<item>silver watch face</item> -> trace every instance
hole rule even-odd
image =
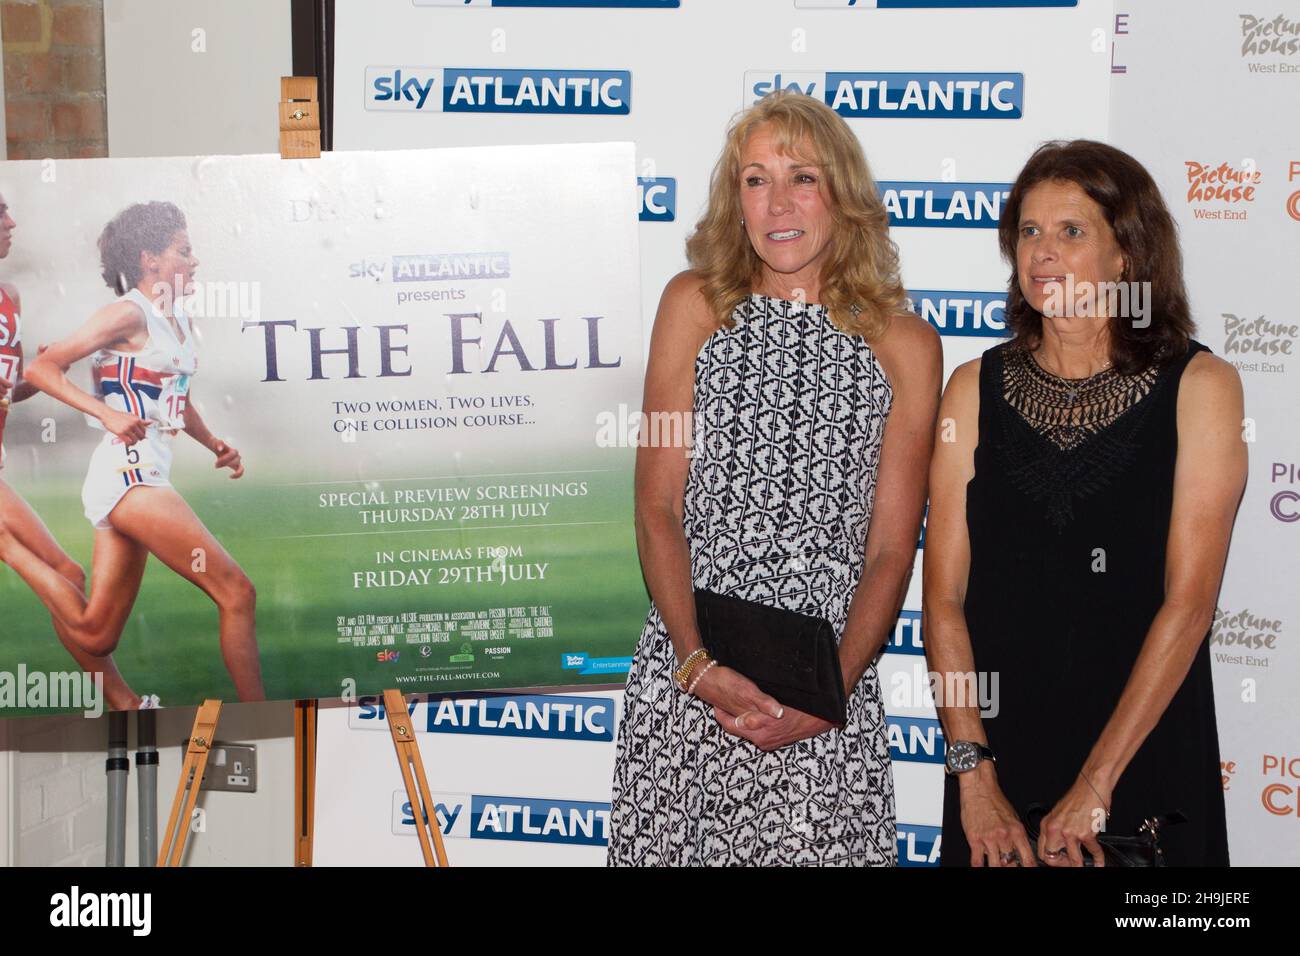
[[[976,768],[981,759],[978,749],[974,743],[967,741],[953,741],[946,750],[946,765],[950,772],[955,773],[967,772]]]

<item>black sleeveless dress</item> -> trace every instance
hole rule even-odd
[[[996,757],[999,786],[1019,813],[1034,802],[1050,807],[1071,787],[1117,703],[1162,600],[1177,444],[1176,407],[1181,373],[1203,345],[1193,342],[1187,353],[1135,375],[1121,376],[1110,369],[1084,380],[1061,379],[1043,370],[1028,352],[1003,344],[984,352],[980,373],[979,439],[966,496],[971,568],[964,608],[977,672],[997,675],[995,714],[984,712],[983,724]],[[1107,830],[1131,836],[1147,815],[1180,809],[1190,822],[1163,829],[1161,840],[1169,865],[1228,865],[1228,849],[1207,631],[1183,685],[1116,784]],[[969,866],[970,850],[961,823],[958,780],[945,779],[941,865]]]

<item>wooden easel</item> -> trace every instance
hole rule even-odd
[[[317,700],[295,700],[295,867],[308,867],[312,865],[314,826],[315,769],[316,752]]]
[[[180,866],[198,794],[204,774],[222,705],[220,700],[208,699],[199,707],[188,743],[177,789],[166,829],[163,833],[156,866],[161,867]]]
[[[414,729],[410,721],[405,699],[400,690],[390,689],[385,691],[383,696],[386,715],[426,866],[448,867],[448,863],[436,811],[429,789]]]

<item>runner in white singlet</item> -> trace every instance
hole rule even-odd
[[[190,381],[197,370],[197,359],[189,323],[178,300],[174,305],[174,324],[138,289],[132,288],[118,300],[135,304],[145,322],[148,336],[144,348],[135,353],[104,349],[92,356],[92,370],[97,394],[107,407],[150,422],[144,440],[129,446],[107,431],[92,458],[82,491],[85,514],[96,529],[111,528],[108,516],[128,490],[140,484],[169,488],[173,437],[184,428]],[[92,427],[104,429],[97,418],[87,416]]]
[[[79,617],[86,607],[84,569],[65,552],[30,505],[0,475],[0,562],[10,564],[36,592],[58,592]],[[0,283],[0,472],[4,463],[3,433],[11,406],[36,394],[37,390],[23,379],[24,363],[21,311],[18,289],[7,283]],[[85,651],[72,623],[52,612],[52,625],[62,644],[85,672],[103,674],[105,703],[114,710],[132,709],[158,703],[154,694],[142,700],[124,681],[110,656],[98,656]],[[0,195],[0,260],[8,256],[12,243],[12,233],[16,226],[4,198]]]
[[[96,530],[91,599],[79,613],[74,599],[56,584],[36,591],[58,616],[74,621],[86,651],[104,655],[116,647],[139,588],[149,553],[206,593],[218,608],[221,653],[239,700],[264,699],[255,629],[255,589],[245,573],[169,482],[173,442],[181,430],[215,455],[215,468],[229,468],[236,479],[245,471],[238,451],[213,435],[189,398],[190,378],[197,369],[192,329],[179,303],[191,291],[196,266],[183,214],[172,203],[150,202],[129,206],[105,226],[99,240],[102,274],[120,298],[98,310],[77,332],[37,356],[26,376],[36,387],[83,413],[106,433],[92,456],[83,491],[84,511]],[[67,369],[87,357],[92,360],[97,394],[89,394],[69,380]]]

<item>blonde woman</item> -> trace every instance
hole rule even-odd
[[[778,91],[733,120],[712,178],[708,207],[686,247],[692,269],[673,278],[664,290],[653,333],[643,404],[646,416],[676,416],[693,423],[693,448],[641,445],[636,467],[636,529],[642,566],[652,602],[627,681],[614,775],[609,844],[611,865],[892,865],[896,860],[893,784],[875,659],[896,618],[914,561],[942,372],[939,338],[907,310],[886,215],[857,138],[827,105],[802,95]],[[842,727],[765,694],[743,673],[715,661],[705,649],[692,592],[706,591],[824,619],[834,630],[848,711]]]

